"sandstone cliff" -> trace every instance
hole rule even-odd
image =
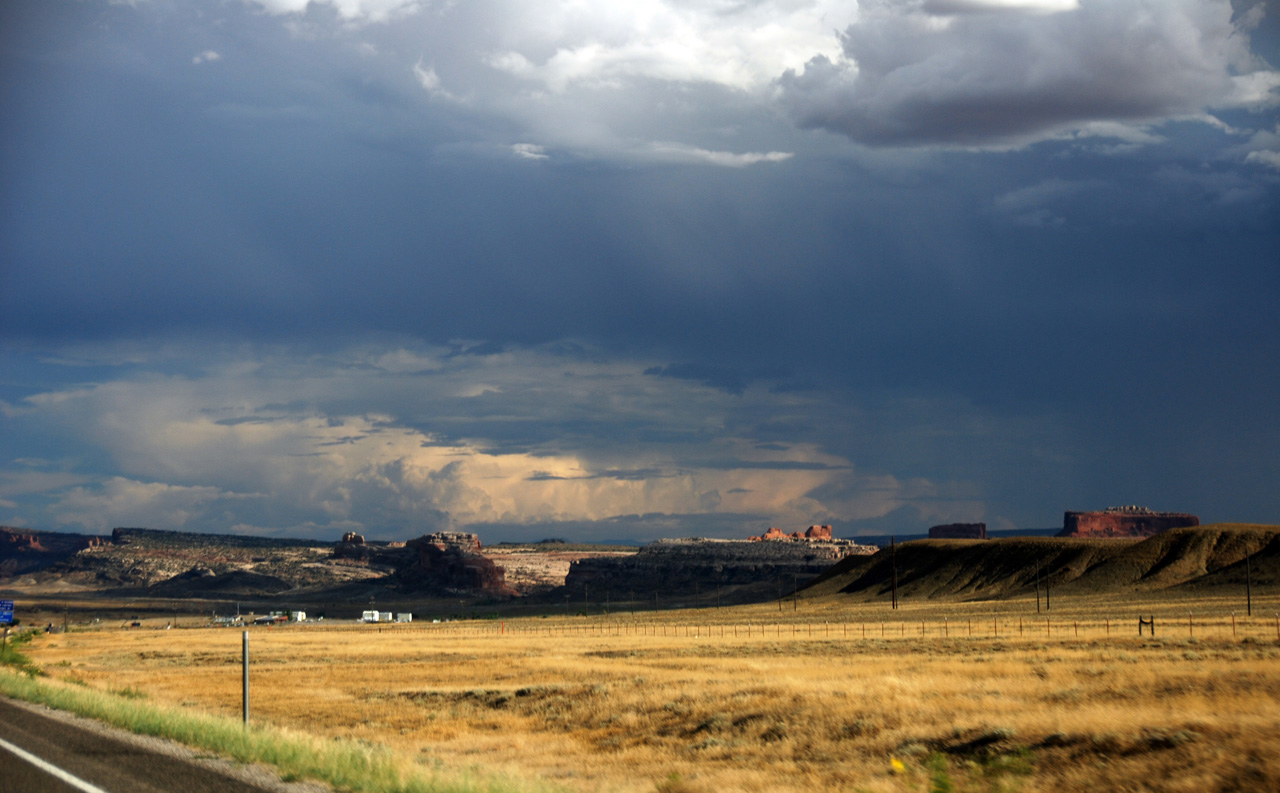
[[[26,574],[43,570],[88,548],[100,547],[111,542],[110,538],[102,536],[40,531],[9,527],[0,527],[0,578]]]
[[[954,523],[934,526],[929,529],[928,535],[929,539],[987,539],[986,523]]]
[[[644,546],[635,554],[623,557],[578,560],[570,566],[565,584],[570,593],[582,592],[584,587],[594,588],[599,594],[609,589],[619,600],[625,595],[646,598],[656,592],[660,597],[711,594],[718,587],[750,590],[756,596],[773,594],[781,587],[789,592],[797,582],[804,583],[846,556],[872,554],[877,549],[844,540],[813,540],[793,539],[765,541],[690,538],[659,540]]]
[[[1155,512],[1142,506],[1111,507],[1105,510],[1088,512],[1069,511],[1064,514],[1064,527],[1058,536],[1065,537],[1099,538],[1148,537],[1175,528],[1198,526],[1200,522],[1197,516],[1185,513]]]

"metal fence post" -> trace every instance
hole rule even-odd
[[[247,726],[249,722],[250,714],[249,664],[249,632],[245,630],[242,637],[242,649],[243,653],[242,658],[243,694],[242,708],[243,712],[243,723]]]

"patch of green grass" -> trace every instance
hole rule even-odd
[[[953,793],[954,786],[949,773],[948,762],[945,756],[935,753],[929,757],[926,763],[930,778],[930,793]]]
[[[18,671],[30,677],[41,674],[39,668],[24,654],[18,648],[30,642],[33,635],[30,630],[19,633],[10,634],[6,642],[0,648],[0,667],[7,667]]]
[[[1030,749],[1022,748],[1012,752],[996,754],[980,759],[979,763],[982,774],[994,786],[1004,787],[1001,783],[1011,778],[1024,777],[1031,775],[1034,770],[1034,758]]]
[[[275,767],[283,777],[294,780],[311,779],[330,784],[338,790],[356,793],[550,793],[551,788],[522,780],[432,772],[400,759],[384,748],[336,740],[326,741],[268,726],[244,725],[239,720],[156,705],[134,696],[110,693],[38,678],[30,674],[0,668],[0,694],[89,717],[132,732],[169,739],[247,764],[262,762]]]

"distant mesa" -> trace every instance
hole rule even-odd
[[[777,595],[784,586],[789,592],[847,556],[870,556],[877,548],[842,539],[832,539],[830,525],[814,525],[804,532],[785,533],[773,527],[760,536],[746,539],[711,539],[701,538],[661,539],[641,547],[637,553],[623,557],[585,558],[571,562],[564,586],[572,593],[584,593],[588,591],[638,594],[644,597],[717,597],[721,588],[729,588],[728,598],[739,602]]]
[[[1188,513],[1156,512],[1143,506],[1127,505],[1116,507],[1110,507],[1101,511],[1067,511],[1064,515],[1064,527],[1057,537],[1103,538],[1147,538],[1171,529],[1200,526],[1199,517]]]
[[[980,523],[957,523],[938,525],[931,527],[928,534],[929,539],[987,539],[986,523]]]

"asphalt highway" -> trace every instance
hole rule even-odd
[[[169,793],[261,793],[276,786],[260,787],[222,774],[213,769],[167,753],[152,751],[138,741],[112,737],[106,729],[86,729],[59,718],[47,716],[31,708],[0,698],[0,788],[6,793]],[[41,768],[40,760],[55,770]],[[58,778],[58,770],[71,777]]]

